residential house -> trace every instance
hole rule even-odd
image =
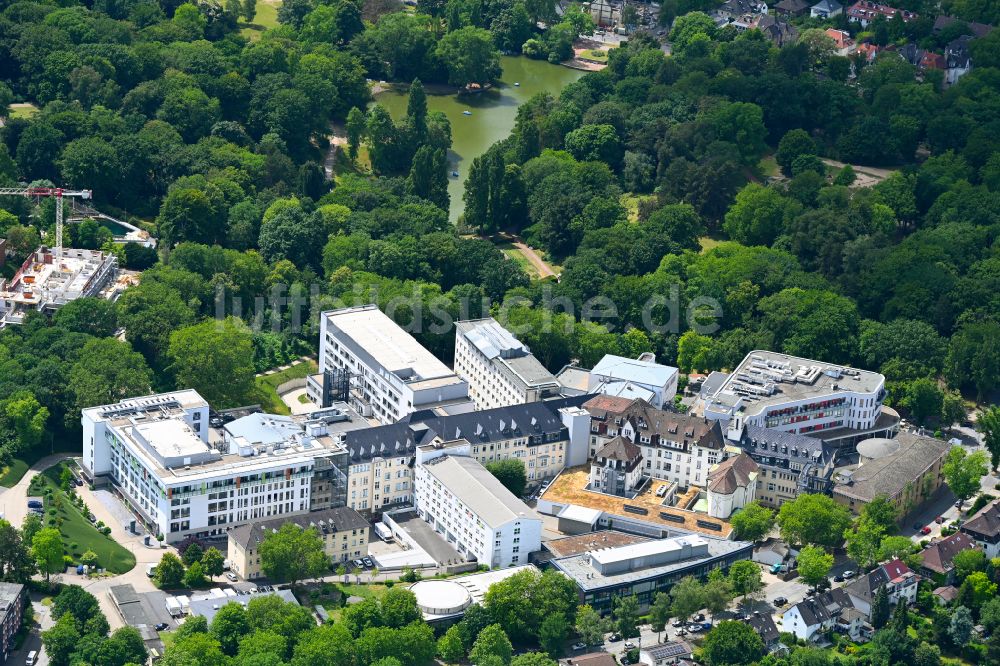
[[[774,5],[775,16],[794,17],[798,17],[804,15],[810,8],[809,3],[805,0],[781,0]]]
[[[1000,557],[1000,499],[991,501],[961,526],[960,530],[972,538],[978,547],[983,549],[988,559]]]
[[[810,17],[825,20],[838,16],[843,13],[843,6],[836,0],[821,0],[810,8]]]
[[[761,31],[766,38],[779,48],[785,45],[795,43],[799,35],[797,28],[786,21],[767,15],[757,17],[750,27]]]
[[[833,40],[837,55],[843,56],[847,56],[855,46],[855,42],[851,37],[849,32],[833,28],[829,28],[825,30],[825,34]]]
[[[957,532],[949,536],[931,543],[921,552],[922,560],[918,571],[922,576],[944,584],[953,584],[955,579],[953,557],[964,550],[976,549],[976,544],[970,536],[962,532]]]
[[[834,629],[838,632],[846,635],[856,642],[868,641],[874,633],[874,628],[870,625],[868,616],[857,608],[849,607],[843,609],[841,613],[835,622]]]
[[[945,48],[945,81],[947,85],[953,85],[972,68],[972,59],[969,44],[973,38],[967,35],[963,35],[949,43]]]
[[[933,33],[937,34],[945,29],[955,23],[960,23],[964,24],[975,38],[982,38],[989,34],[994,28],[994,26],[987,24],[966,21],[952,16],[940,15],[935,20],[933,27]]]
[[[763,613],[756,611],[744,621],[756,631],[761,638],[765,646],[769,651],[773,651],[777,649],[781,646],[780,639],[780,633],[770,613]]]
[[[639,487],[642,476],[641,464],[642,456],[640,448],[624,437],[617,436],[598,450],[591,464],[590,482],[589,486],[591,490],[617,496],[627,497]]]
[[[901,602],[908,605],[915,602],[919,580],[919,576],[913,572],[899,559],[881,564],[868,574],[861,576],[842,588],[849,596],[852,606],[862,612],[865,616],[870,618],[872,602],[880,590],[884,589],[890,604],[894,605]]]
[[[639,447],[643,457],[642,473],[655,480],[676,482],[680,487],[705,486],[709,469],[722,460],[725,444],[721,426],[718,422],[691,415],[657,409],[643,400],[626,400],[612,396],[596,396],[582,406],[591,416],[590,454],[593,458],[602,446],[620,435]]]
[[[738,442],[743,451],[757,463],[760,471],[757,480],[756,499],[768,507],[779,508],[784,502],[793,500],[803,493],[818,494],[828,494],[833,486],[833,477],[838,447],[815,437],[747,424],[740,431],[732,427],[727,432],[727,439]]]
[[[641,648],[639,654],[639,663],[648,666],[674,666],[684,661],[692,658],[692,649],[686,642],[677,640],[661,643]]]
[[[713,517],[727,519],[735,512],[754,501],[759,471],[757,463],[747,454],[738,454],[727,459],[710,470],[708,476],[708,514]]]
[[[732,26],[740,32],[746,31],[749,27],[757,15],[766,15],[768,11],[767,3],[756,0],[728,0],[711,13],[718,27]]]
[[[958,597],[959,589],[952,585],[937,587],[933,590],[932,595],[938,605],[946,605],[951,603]]]
[[[903,10],[868,0],[861,0],[847,9],[848,20],[859,23],[864,28],[880,18],[890,20],[899,15],[905,23],[919,18],[918,14],[907,10]]]
[[[369,522],[352,508],[340,507],[297,516],[292,516],[266,521],[252,522],[235,528],[228,533],[228,548],[227,555],[232,571],[246,580],[252,580],[263,575],[259,550],[260,545],[270,533],[277,532],[283,524],[292,523],[304,529],[314,529],[322,540],[324,551],[333,563],[345,563],[368,556]]]
[[[832,630],[844,609],[852,607],[851,599],[842,588],[836,588],[816,596],[807,598],[784,612],[782,616],[782,631],[794,634],[798,639],[810,641],[816,639],[819,635]]]
[[[855,49],[855,53],[862,57],[866,62],[870,63],[874,61],[877,56],[881,51],[880,47],[873,43],[868,42],[864,42],[857,45]]]

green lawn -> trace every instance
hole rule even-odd
[[[35,115],[39,110],[37,107],[30,103],[16,103],[10,105],[10,119],[16,119],[20,118],[29,119]]]
[[[80,451],[80,442],[75,442],[71,445],[64,442],[56,441],[55,445],[45,442],[38,446],[21,452],[8,466],[0,470],[0,486],[10,488],[19,482],[31,466],[39,460],[55,451]]]
[[[49,487],[54,488],[53,501],[46,501],[46,512],[42,522],[48,527],[48,509],[54,507],[56,498],[62,499],[62,507],[57,515],[64,521],[60,529],[63,540],[65,552],[76,559],[87,550],[91,550],[97,554],[100,566],[115,574],[123,574],[134,568],[136,563],[134,555],[111,538],[100,533],[70,500],[66,494],[59,488],[59,476],[64,466],[60,464],[48,469],[38,476],[39,481],[32,481],[39,489]],[[75,550],[70,549],[73,543],[78,544]]]
[[[709,251],[720,244],[722,241],[711,238],[707,236],[699,238],[699,244],[701,247],[701,252],[705,253]]]
[[[578,55],[579,58],[602,63],[606,63],[608,59],[608,51],[605,49],[586,49],[581,51]]]
[[[277,386],[292,379],[304,378],[309,375],[317,372],[318,367],[315,361],[310,361],[298,364],[286,370],[268,375],[256,377],[255,382],[257,389],[256,399],[261,405],[265,412],[287,415],[291,412],[278,395],[276,391]]]
[[[355,584],[332,583],[323,585],[325,589],[329,585],[336,589],[345,599],[352,596],[360,597],[366,599],[380,599],[389,588],[382,584]],[[329,612],[331,620],[338,621],[342,612],[340,596],[332,595],[324,595],[312,602],[322,606]]]
[[[256,15],[252,24],[240,23],[244,26],[241,30],[241,35],[252,41],[259,39],[264,30],[278,26],[277,11],[280,0],[257,0],[256,5]]]
[[[507,257],[519,265],[531,279],[538,279],[539,275],[533,264],[510,242],[503,242],[496,245]]]

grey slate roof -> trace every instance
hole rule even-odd
[[[996,537],[1000,532],[1000,500],[993,500],[979,511],[962,526],[962,531],[968,533],[975,535],[982,535],[988,537]]]
[[[579,407],[590,398],[590,394],[515,405],[446,416],[440,416],[430,411],[416,412],[398,423],[347,432],[343,440],[353,463],[365,462],[377,457],[412,456],[416,448],[438,436],[445,440],[464,438],[474,445],[521,436],[529,438],[529,445],[544,443],[545,435],[559,435],[564,429],[558,410],[565,407]]]
[[[346,507],[339,507],[304,514],[286,515],[268,520],[247,523],[234,528],[228,533],[229,539],[240,545],[241,548],[255,550],[268,533],[279,530],[283,524],[292,523],[298,525],[304,529],[316,528],[321,536],[330,533],[356,529],[368,529],[369,525],[368,521],[353,509]]]

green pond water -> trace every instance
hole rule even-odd
[[[457,170],[458,177],[449,176],[450,218],[455,223],[463,210],[464,183],[473,159],[482,154],[495,142],[507,137],[514,127],[517,107],[537,93],[545,91],[555,95],[566,85],[580,78],[585,72],[528,58],[506,56],[501,58],[503,73],[500,83],[492,89],[479,94],[427,94],[429,111],[441,111],[447,116],[451,124],[453,143],[449,156],[449,174]],[[394,119],[405,117],[408,94],[397,91],[387,91],[377,95],[374,101],[385,106]],[[463,115],[467,109],[472,115]]]

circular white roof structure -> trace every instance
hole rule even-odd
[[[423,580],[415,583],[409,588],[416,598],[417,604],[421,611],[426,614],[447,616],[459,613],[472,604],[472,597],[469,591],[457,582],[446,580]]]
[[[870,438],[860,442],[857,446],[857,450],[862,460],[874,460],[883,458],[896,452],[900,449],[900,444],[896,439],[878,438]]]

